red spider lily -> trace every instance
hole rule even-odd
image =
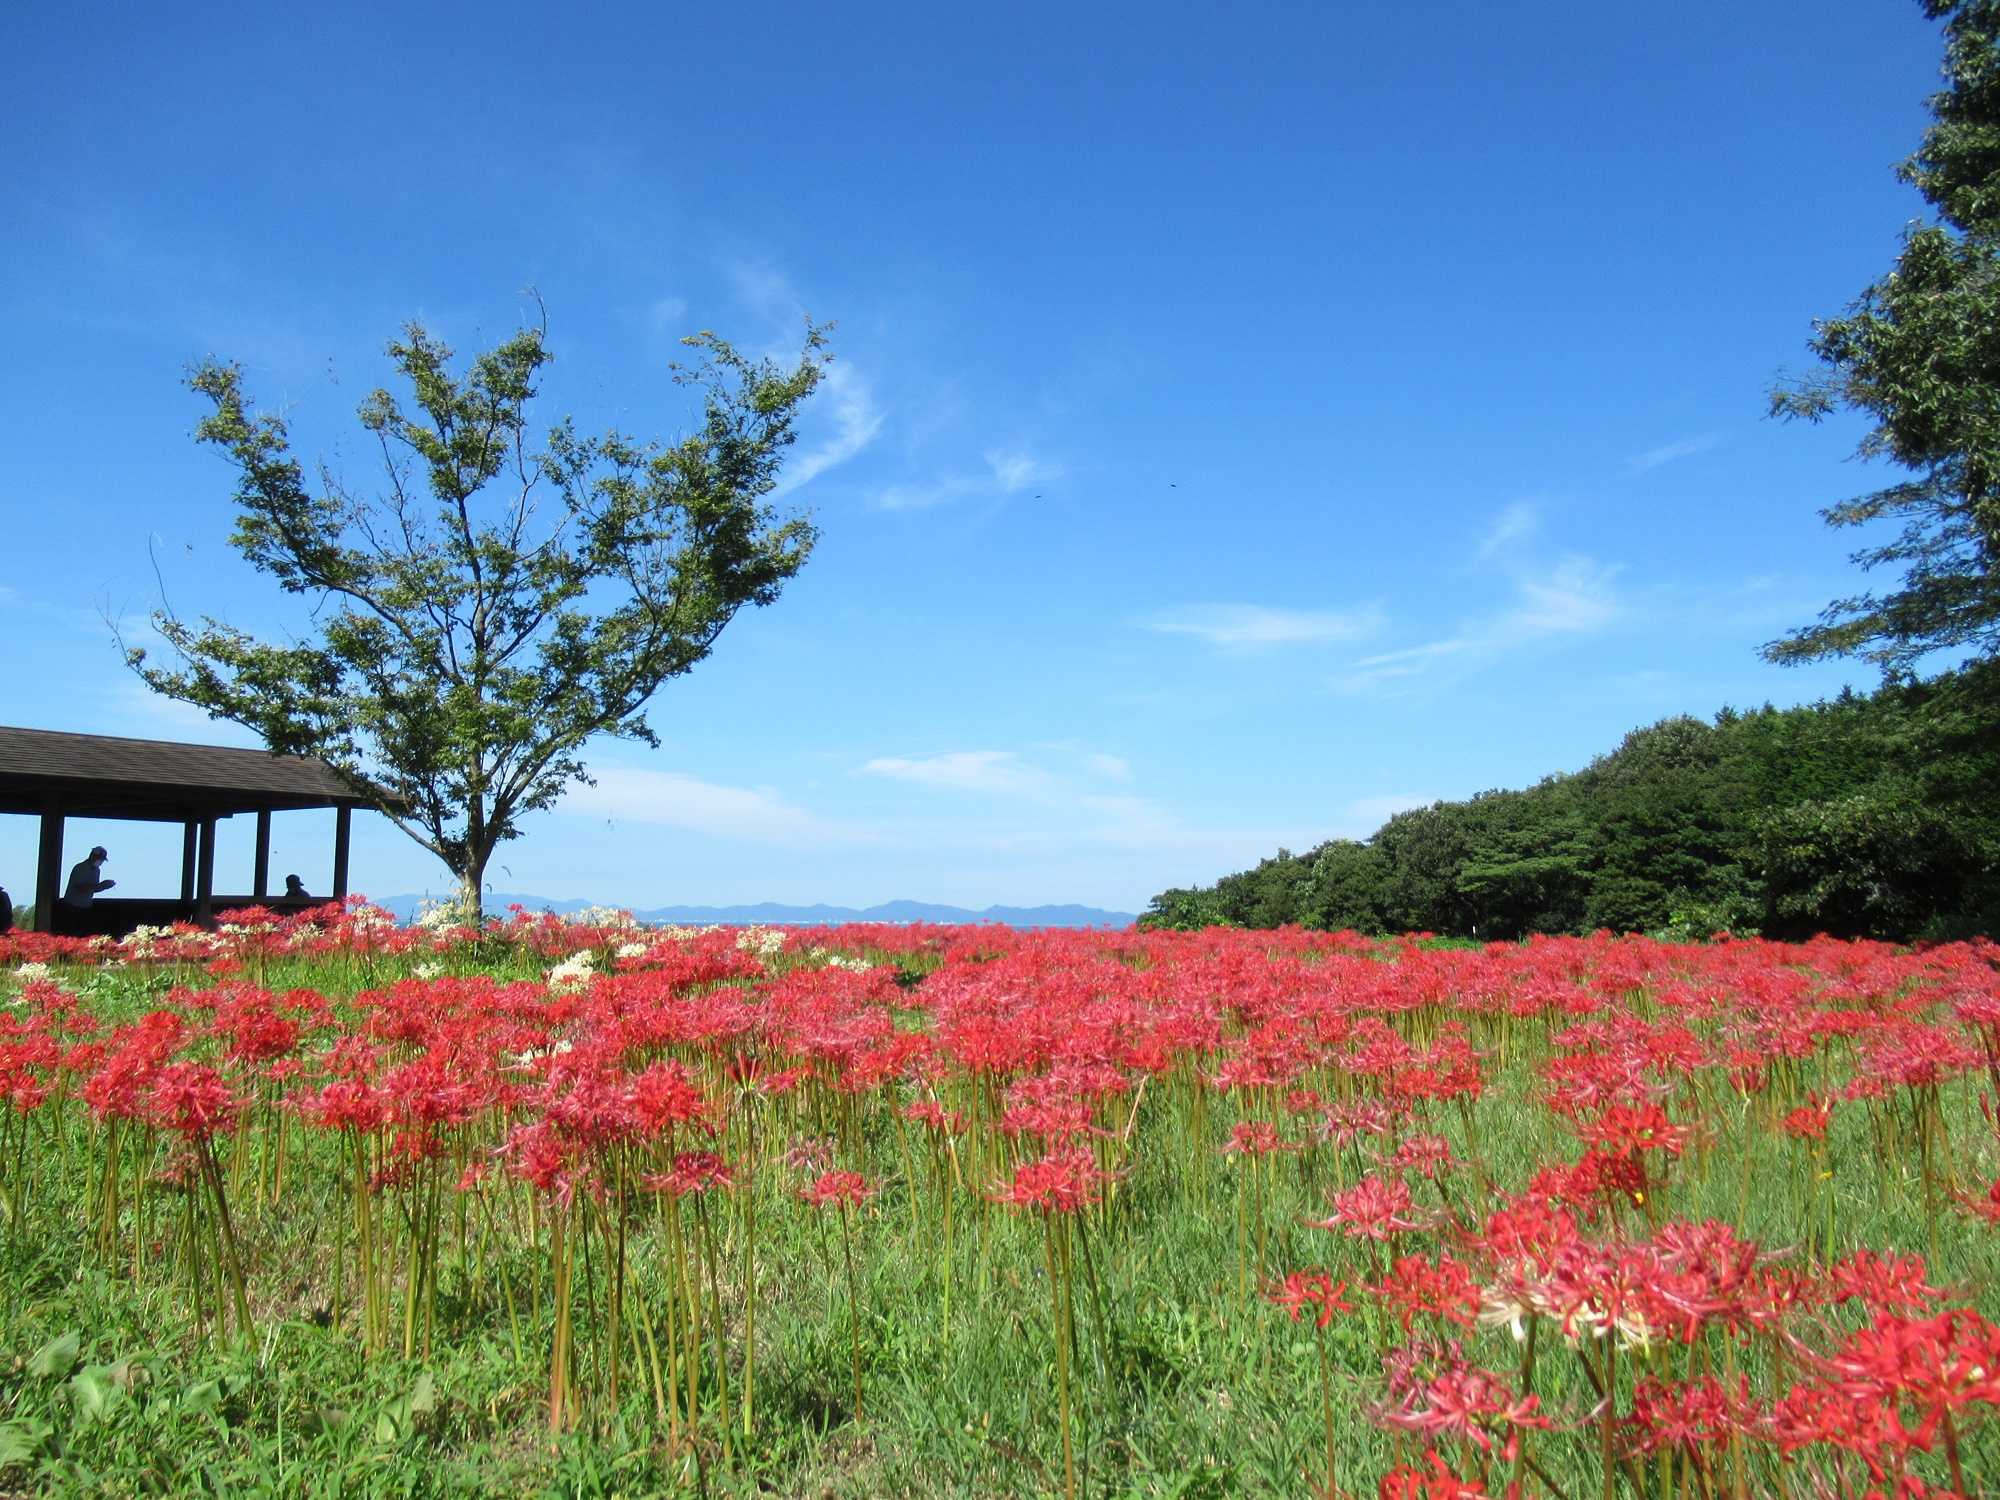
[[[1975,1405],[2000,1406],[2000,1330],[1970,1309],[1959,1309],[1926,1319],[1909,1319],[1879,1312],[1870,1327],[1856,1332],[1821,1362],[1837,1391],[1889,1413],[1905,1405],[1915,1408],[1920,1423],[1904,1432],[1907,1444],[1928,1449],[1939,1426]],[[1835,1432],[1826,1440],[1854,1448],[1875,1467],[1880,1455],[1859,1441],[1845,1441]]]
[[[1964,1044],[1952,1029],[1910,1020],[1897,1020],[1864,1040],[1860,1076],[1907,1088],[1933,1087],[1981,1063],[1980,1054]]]
[[[1397,1173],[1412,1171],[1427,1179],[1433,1180],[1455,1169],[1459,1164],[1453,1156],[1448,1142],[1443,1136],[1418,1134],[1407,1137],[1395,1153],[1383,1161],[1384,1168]]]
[[[1422,1256],[1398,1257],[1382,1282],[1364,1287],[1385,1306],[1398,1311],[1403,1329],[1408,1332],[1417,1313],[1429,1313],[1468,1328],[1473,1327],[1482,1304],[1481,1292],[1468,1267],[1448,1254],[1441,1254],[1435,1265]]]
[[[191,1141],[205,1140],[218,1133],[233,1132],[248,1101],[233,1094],[220,1074],[210,1065],[188,1062],[170,1064],[158,1072],[145,1096],[141,1112],[152,1123]]]
[[[1385,1241],[1395,1234],[1428,1227],[1412,1206],[1409,1185],[1401,1180],[1386,1180],[1372,1175],[1364,1178],[1354,1189],[1327,1195],[1334,1212],[1326,1219],[1315,1222],[1315,1227],[1340,1230],[1348,1237]]]
[[[876,1190],[862,1174],[845,1170],[833,1170],[825,1173],[814,1183],[799,1190],[797,1196],[804,1202],[816,1207],[857,1205],[873,1196]]]
[[[963,1112],[947,1111],[938,1102],[925,1100],[911,1103],[904,1109],[905,1117],[942,1135],[954,1137],[965,1135],[970,1125]]]
[[[358,1079],[338,1079],[317,1090],[290,1095],[285,1104],[310,1124],[322,1129],[368,1132],[381,1128],[391,1118],[392,1110],[388,1099],[367,1083]]]
[[[644,1179],[645,1186],[651,1190],[679,1197],[702,1194],[716,1188],[728,1189],[734,1185],[734,1172],[720,1155],[709,1151],[689,1151],[676,1154],[670,1171],[660,1174],[649,1174]]]
[[[1386,1135],[1407,1112],[1401,1107],[1378,1101],[1360,1100],[1330,1107],[1326,1112],[1321,1134],[1323,1139],[1338,1147],[1344,1147],[1354,1143],[1361,1135]]]
[[[1659,1151],[1671,1156],[1679,1156],[1692,1132],[1689,1127],[1674,1125],[1658,1104],[1635,1105],[1613,1104],[1597,1120],[1578,1128],[1580,1137],[1599,1151],[1625,1160],[1640,1152]]]
[[[1830,1301],[1839,1304],[1858,1299],[1872,1310],[1893,1313],[1928,1311],[1942,1294],[1926,1282],[1927,1267],[1919,1256],[1882,1255],[1863,1249],[1830,1266],[1825,1277]]]
[[[1059,1146],[1040,1159],[1020,1165],[1015,1170],[1011,1182],[998,1186],[987,1194],[990,1199],[1017,1208],[1033,1207],[1047,1213],[1072,1213],[1098,1200],[1098,1186],[1106,1179],[1088,1148]]]
[[[1259,1156],[1299,1149],[1280,1137],[1275,1127],[1264,1121],[1238,1122],[1232,1127],[1229,1140],[1220,1150],[1222,1154],[1239,1154]]]
[[[1968,1194],[1958,1194],[1958,1200],[1970,1214],[2000,1228],[2000,1179],[1995,1179],[1984,1198],[1976,1199]]]
[[[1574,1216],[1532,1192],[1522,1196],[1489,1216],[1485,1238],[1479,1242],[1488,1252],[1503,1262],[1522,1262],[1538,1270],[1546,1270],[1560,1253],[1578,1240],[1581,1232]]]
[[[514,1128],[505,1147],[515,1175],[566,1206],[583,1176],[575,1150],[545,1120]]]
[[[1039,1102],[1015,1106],[1005,1111],[1000,1122],[1001,1132],[1011,1136],[1031,1134],[1055,1143],[1067,1143],[1078,1135],[1099,1134],[1092,1124],[1093,1109],[1088,1103],[1072,1100]]]
[[[1551,1165],[1540,1170],[1530,1182],[1530,1194],[1549,1201],[1565,1203],[1581,1209],[1593,1220],[1606,1201],[1643,1207],[1650,1183],[1642,1159],[1608,1153],[1592,1145],[1578,1162],[1570,1165]]]
[[[1739,1393],[1732,1399],[1717,1378],[1708,1375],[1685,1381],[1668,1381],[1649,1376],[1639,1381],[1633,1391],[1631,1415],[1621,1423],[1627,1445],[1634,1451],[1648,1455],[1664,1450],[1689,1451],[1725,1443],[1732,1434],[1748,1429],[1754,1419],[1757,1404],[1749,1399],[1747,1377],[1739,1377]]]
[[[837,1137],[802,1137],[790,1143],[782,1160],[789,1171],[800,1173],[825,1170],[831,1166],[838,1144]]]
[[[114,1030],[93,1072],[86,1078],[81,1091],[86,1104],[101,1118],[134,1118],[142,1112],[142,1098],[184,1040],[188,1027],[181,1016],[170,1011],[153,1011],[133,1025]]]
[[[1392,1431],[1419,1433],[1434,1441],[1441,1438],[1463,1440],[1489,1450],[1497,1436],[1510,1443],[1516,1428],[1548,1428],[1549,1420],[1539,1414],[1539,1401],[1533,1394],[1517,1397],[1508,1378],[1470,1363],[1458,1341],[1443,1342],[1421,1336],[1383,1356],[1386,1400],[1366,1410],[1369,1420]]]
[[[1397,1466],[1384,1475],[1378,1486],[1378,1500],[1491,1500],[1489,1493],[1477,1482],[1460,1479],[1436,1452],[1425,1454],[1428,1472],[1406,1465]],[[1504,1493],[1505,1500],[1512,1500],[1519,1488],[1511,1483]]]
[[[1325,1329],[1336,1312],[1353,1312],[1353,1305],[1342,1298],[1348,1284],[1344,1280],[1336,1285],[1327,1273],[1316,1270],[1289,1273],[1282,1283],[1267,1292],[1267,1299],[1287,1308],[1294,1322],[1298,1321],[1304,1308],[1309,1304],[1317,1308],[1315,1319],[1317,1328]]]
[[[632,1109],[646,1133],[657,1134],[682,1126],[691,1126],[704,1131],[713,1132],[715,1106],[689,1076],[685,1067],[676,1060],[665,1060],[653,1064],[631,1081],[629,1097]]]
[[[1809,1094],[1809,1105],[1792,1109],[1781,1122],[1781,1127],[1792,1139],[1825,1141],[1834,1101],[1815,1092]]]

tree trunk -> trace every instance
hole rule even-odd
[[[468,925],[478,927],[483,921],[482,895],[484,882],[484,871],[491,855],[491,849],[468,848],[465,869],[461,875],[458,902],[461,909],[461,919]]]
[[[467,810],[465,850],[465,868],[461,874],[459,903],[462,910],[462,920],[476,928],[483,922],[482,896],[485,870],[494,849],[494,841],[488,837],[486,797],[479,791],[471,796]]]

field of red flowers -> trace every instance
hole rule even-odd
[[[143,932],[122,944],[12,934],[0,994],[0,1485],[131,1493],[987,1494],[1722,1497],[2000,1494],[2000,1335],[1993,1270],[2000,1264],[2000,947],[1564,939],[1475,949],[1307,932],[1015,932],[998,928],[649,930],[615,917],[400,930],[359,904],[325,924],[240,913],[220,932]]]

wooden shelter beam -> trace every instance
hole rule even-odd
[[[272,822],[272,813],[270,809],[259,809],[257,813],[255,857],[253,881],[253,896],[261,902],[268,894],[270,871],[270,853]]]
[[[337,808],[336,821],[332,895],[336,899],[344,899],[348,893],[350,843],[352,822],[352,809],[346,805]]]
[[[54,931],[55,909],[61,894],[61,859],[65,817],[60,800],[51,796],[41,811],[35,901],[35,929],[49,934]]]
[[[199,850],[197,864],[193,919],[196,924],[205,926],[212,920],[214,857],[215,849],[216,819],[210,815],[201,819],[199,826]]]

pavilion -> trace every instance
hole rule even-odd
[[[140,925],[190,921],[208,926],[215,911],[256,904],[293,911],[347,895],[352,810],[380,806],[391,798],[365,793],[323,761],[247,749],[0,727],[0,812],[40,817],[34,908],[36,928],[46,932],[124,934]],[[89,909],[63,907],[64,824],[70,817],[182,823],[185,829],[179,899],[97,898]],[[276,811],[335,809],[335,842],[330,898],[289,899],[269,895],[271,818]],[[214,880],[216,824],[220,819],[255,813],[257,821],[254,870],[249,894],[217,895]]]

